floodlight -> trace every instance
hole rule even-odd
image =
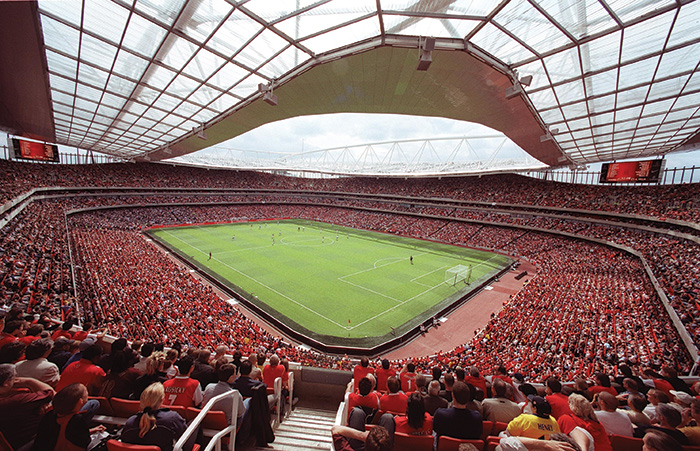
[[[270,84],[266,85],[262,83],[258,83],[258,89],[263,95],[263,101],[270,105],[275,106],[278,104],[278,100],[277,96],[273,94],[272,81]]]
[[[506,99],[511,99],[519,95],[524,92],[521,85],[517,82],[511,87],[507,87],[505,91],[505,95]]]
[[[419,38],[419,46],[420,54],[418,63],[417,70],[422,71],[427,71],[432,62],[432,52],[435,48],[436,38],[430,37],[424,40]]]
[[[521,86],[522,85],[529,87],[532,82],[533,78],[533,76],[532,75],[528,75],[520,79]]]
[[[264,101],[270,105],[275,106],[278,104],[278,99],[276,95],[274,95],[272,91],[268,91],[264,93],[263,97],[263,101]]]

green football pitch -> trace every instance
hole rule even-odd
[[[489,279],[513,261],[507,256],[471,249],[303,220],[281,220],[153,229],[148,233],[169,249],[237,292],[286,325],[323,343],[336,344],[359,341],[369,346],[387,340],[413,327],[442,310],[482,281]],[[446,271],[459,265],[469,266],[468,281],[455,283]]]

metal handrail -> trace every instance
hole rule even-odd
[[[276,417],[274,420],[274,430],[281,424],[282,411],[281,413],[282,401],[282,377],[277,377],[274,381],[274,395],[276,398]]]
[[[220,439],[225,435],[230,433],[229,445],[228,447],[229,451],[235,450],[236,432],[236,426],[235,422],[238,417],[238,409],[239,403],[243,400],[238,390],[232,390],[213,397],[202,409],[198,415],[192,421],[175,445],[172,451],[182,451],[185,444],[192,435],[197,432],[201,423],[206,415],[212,408],[215,403],[228,397],[233,397],[231,416],[233,424],[214,435],[208,446],[206,447],[205,451],[211,450],[217,444],[217,450],[220,450]]]
[[[290,415],[292,411],[294,406],[294,404],[293,406],[294,400],[294,374],[291,370],[288,373],[288,387],[289,395],[288,410]]]

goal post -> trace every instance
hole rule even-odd
[[[447,269],[445,273],[445,283],[449,285],[455,286],[462,281],[469,285],[469,281],[471,274],[471,266],[465,265],[457,265],[457,266]]]

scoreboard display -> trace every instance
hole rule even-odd
[[[665,159],[656,159],[654,160],[646,160],[634,162],[604,163],[601,169],[600,183],[660,183],[660,175],[665,163]]]
[[[44,161],[59,162],[59,155],[58,146],[51,144],[35,142],[13,138],[12,141],[12,146],[15,158],[20,159]]]

